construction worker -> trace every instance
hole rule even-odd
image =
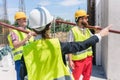
[[[92,47],[90,46],[89,48],[83,51],[78,52],[75,54],[68,54],[68,62],[71,69],[72,69],[72,73],[75,80],[79,80],[81,75],[83,75],[83,79],[81,80],[90,80],[90,78],[92,70],[92,56],[93,58],[92,53],[93,53],[92,51]],[[85,27],[88,26],[88,21],[87,23],[88,19],[88,16],[85,10],[77,10],[75,13],[75,21],[77,26],[73,27],[70,31],[68,37],[68,42],[79,41],[83,41],[89,38],[93,35],[88,28]],[[98,27],[100,26],[95,26]]]
[[[29,43],[29,42],[33,40],[32,38],[28,41],[27,41],[31,36],[19,31],[15,30],[11,30],[10,34],[8,35],[8,39],[10,46],[14,49],[13,52],[14,58],[13,56],[15,63],[15,68],[17,75],[17,80],[23,80],[25,75],[27,75],[27,72],[25,71],[24,60],[22,57],[23,50],[23,46],[24,46]],[[27,18],[24,12],[16,12],[15,16],[15,20],[17,24],[17,26],[15,27],[17,27],[24,30],[29,30],[26,28],[27,24],[26,18]]]
[[[100,32],[100,33],[93,36],[87,40],[82,42],[64,42],[66,43],[60,42],[57,38],[53,38],[53,39],[49,36],[51,25],[51,21],[52,23],[53,18],[49,12],[45,7],[41,6],[39,6],[31,11],[29,17],[29,28],[31,28],[37,35],[35,37],[35,41],[25,46],[24,47],[23,54],[27,70],[28,78],[28,80],[72,80],[70,76],[69,70],[67,68],[64,64],[63,61],[62,55],[69,53],[74,53],[75,55],[75,52],[81,51],[98,42],[100,38],[107,35],[108,33],[109,27],[106,28]],[[33,35],[33,32],[30,32],[29,35]]]

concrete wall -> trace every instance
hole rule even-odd
[[[120,80],[119,77],[120,79],[120,61],[119,63],[120,57],[120,34],[109,33],[111,34],[107,37],[103,38],[101,47],[101,52],[102,66],[103,66],[106,73],[106,76],[108,80]],[[120,0],[100,0],[99,4],[101,4],[101,21],[97,20],[100,22],[101,22],[101,26],[105,27],[106,26],[109,24],[113,24],[113,25],[112,29],[116,30],[120,30],[120,9],[119,11],[120,4]]]
[[[101,42],[101,47],[102,45],[101,50],[102,60],[102,64],[104,68],[105,73],[106,71],[106,77],[107,75],[108,60],[108,40],[109,36],[104,38],[103,38]],[[101,25],[102,27],[106,27],[108,24],[108,0],[101,0]]]
[[[109,48],[108,53],[108,71],[107,72],[108,76],[107,74],[108,79],[115,80],[120,80],[119,77],[120,79],[120,61],[119,63],[120,59],[120,34],[115,34],[111,33],[109,37],[108,44],[108,50]],[[109,2],[108,8],[109,6],[109,12],[108,10],[109,14],[108,21],[109,24],[113,24],[113,25],[112,29],[119,30],[120,30],[120,10],[118,9],[120,6],[120,0],[109,0],[108,4]]]

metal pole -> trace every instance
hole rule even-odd
[[[10,28],[21,31],[25,33],[29,33],[29,31],[24,30],[17,28],[14,26],[6,24],[7,23],[0,22],[0,26],[1,24],[2,26]],[[54,23],[56,22],[61,23],[73,25],[77,25],[74,23],[66,22],[62,21],[58,21],[56,19]],[[120,34],[120,31],[115,30],[111,30],[110,28],[109,32]],[[94,27],[94,26],[87,26],[87,28],[97,29]],[[102,30],[102,28],[97,28],[98,30]],[[54,33],[55,31],[55,24],[54,25]]]
[[[28,31],[17,28],[14,26],[7,24],[3,22],[0,22],[0,24],[1,26],[13,29],[23,32],[28,34],[30,32]]]
[[[57,23],[61,23],[73,25],[75,26],[76,24],[75,23],[67,22],[56,20]],[[95,29],[102,30],[104,28],[96,28],[93,26],[89,26],[91,25],[87,26],[87,28]],[[120,31],[116,30],[114,30],[110,29],[109,32],[120,34]]]

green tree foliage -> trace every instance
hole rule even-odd
[[[52,34],[53,32],[57,32],[61,31],[63,32],[67,32],[72,28],[70,27],[74,27],[72,25],[61,23],[56,23],[56,22],[52,24],[51,30]],[[59,17],[57,17],[56,20],[65,21],[66,22],[70,22],[70,20],[64,20],[63,18]]]

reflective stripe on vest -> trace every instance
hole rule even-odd
[[[72,80],[70,76],[63,76],[65,77],[56,78],[58,79],[52,79],[55,80]]]
[[[91,48],[89,49],[87,49],[80,52],[78,52],[75,54],[73,55],[78,55],[83,53],[93,50]]]
[[[77,27],[73,27],[72,29],[72,33],[73,31],[75,41],[83,41],[87,39],[91,36],[91,31],[90,33],[89,29],[86,28],[85,33],[84,35],[81,30]],[[80,60],[84,59],[88,56],[92,56],[92,47],[89,47],[89,48],[83,51],[79,52],[75,53],[77,54],[72,55],[72,60]]]
[[[32,42],[24,47],[24,51],[23,54],[27,70],[28,74],[28,80],[71,80],[69,69],[65,66],[63,62],[61,50],[60,43],[58,39],[40,39],[42,40],[37,40],[34,42]]]
[[[15,52],[14,55],[15,56],[19,54],[22,54],[23,52],[23,50],[22,50]]]

